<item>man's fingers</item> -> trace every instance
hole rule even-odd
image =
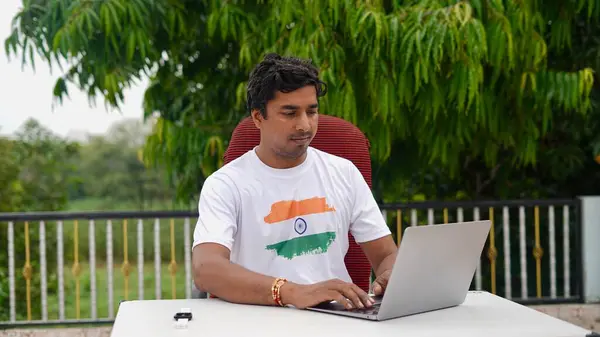
[[[382,286],[378,283],[374,283],[373,288],[373,293],[378,296],[382,294],[383,290]]]
[[[330,290],[327,296],[349,309],[370,307],[375,303],[368,294],[355,284],[336,280],[331,280],[328,285]]]
[[[345,307],[346,309],[350,310],[355,308],[355,307],[349,299],[340,292],[335,290],[331,290],[331,296],[332,300],[334,300]]]
[[[357,294],[360,297],[361,301],[365,307],[371,307],[374,303],[374,302],[366,292],[359,287],[357,285],[353,284],[353,288],[354,290]]]
[[[345,284],[347,285],[342,285],[338,290],[339,292],[349,300],[350,300],[355,308],[364,308],[365,306],[362,302],[361,298],[358,295],[351,285]]]
[[[344,296],[351,300],[355,307],[360,308],[371,307],[374,302],[369,296],[369,295],[356,285],[351,283],[343,285],[340,289]]]
[[[373,283],[372,290],[374,294],[379,296],[383,294],[384,290],[387,286],[389,278],[391,271],[387,271],[383,273],[378,277],[376,279]]]

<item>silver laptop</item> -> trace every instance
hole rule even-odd
[[[491,225],[489,220],[438,225],[407,227],[397,253],[397,257],[384,295],[380,298],[374,297],[376,303],[370,308],[348,310],[335,301],[325,303],[307,309],[315,311],[379,321],[461,305],[466,297],[484,247]]]

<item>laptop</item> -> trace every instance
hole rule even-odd
[[[376,303],[370,308],[348,310],[335,301],[323,303],[307,309],[309,310],[376,321],[381,321],[436,310],[457,306],[463,303],[468,292],[492,224],[489,220],[410,227],[406,228],[386,290],[383,296],[372,296]]]

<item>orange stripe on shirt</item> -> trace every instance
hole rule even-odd
[[[314,197],[309,199],[299,200],[291,200],[279,201],[272,204],[270,213],[264,217],[264,222],[271,224],[294,218],[298,216],[321,213],[331,212],[335,212],[335,208],[328,205],[325,197]]]

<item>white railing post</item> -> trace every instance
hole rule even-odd
[[[478,291],[482,290],[482,282],[481,263],[481,259],[478,260],[478,265],[476,271],[475,277],[476,289]],[[480,211],[478,207],[474,207],[473,212],[473,220],[475,221],[479,221],[480,219]]]
[[[57,225],[57,257],[58,279],[58,286],[59,308],[59,320],[65,320],[65,305],[64,282],[64,254],[63,231],[63,222],[58,220]]]
[[[15,271],[14,238],[14,224],[12,221],[8,223],[8,245],[9,279],[9,296],[10,318],[11,323],[16,321],[16,307],[15,284]]]
[[[143,220],[138,218],[137,229],[137,245],[138,279],[138,299],[143,301],[144,297],[144,258],[143,235],[144,232],[143,227]]]
[[[107,256],[106,260],[107,270],[107,282],[108,300],[107,298],[108,306],[108,318],[114,318],[114,300],[113,267],[113,253],[112,230],[112,224],[111,220],[107,220],[106,225],[106,252]]]
[[[429,208],[427,213],[428,215],[428,225],[433,225],[434,223],[434,210],[431,208]]]
[[[549,234],[549,240],[550,278],[550,295],[554,300],[557,296],[557,289],[556,285],[557,281],[556,274],[556,258],[555,235],[555,217],[554,206],[550,205],[548,209],[548,214],[549,228],[548,226]]]
[[[524,206],[519,206],[519,244],[520,266],[521,290],[521,299],[528,299],[528,282],[527,263],[526,240],[526,234],[525,225],[526,219]]]
[[[505,206],[502,213],[503,223],[502,227],[503,229],[503,238],[504,260],[504,271],[505,293],[505,297],[510,300],[512,296],[512,286],[511,281],[512,275],[511,271],[510,238],[510,226],[509,209]]]
[[[570,274],[570,237],[569,239],[570,232],[569,228],[570,224],[570,219],[569,206],[564,204],[563,209],[563,261],[564,283],[564,297],[571,297],[570,288],[570,283],[571,279]]]
[[[155,266],[155,299],[161,299],[161,294],[162,290],[161,285],[161,264],[160,241],[160,220],[156,217],[154,224],[154,254],[155,260],[154,258]]]
[[[192,284],[191,259],[191,246],[190,223],[190,219],[186,217],[184,221],[184,245],[185,254],[184,252],[185,274],[185,294],[186,298],[191,298]]]
[[[583,267],[583,298],[585,302],[600,302],[600,196],[590,196],[588,197],[581,197],[581,231],[580,236],[582,239],[582,257]]]
[[[47,297],[48,293],[47,284],[47,267],[46,244],[46,236],[45,225],[44,221],[39,221],[39,249],[40,259],[41,293],[42,319],[42,321],[48,321],[48,312]]]
[[[89,220],[88,227],[89,253],[90,287],[90,294],[91,298],[90,305],[90,315],[92,319],[97,319],[97,295],[96,272],[96,257],[95,234],[95,224],[94,220]]]

